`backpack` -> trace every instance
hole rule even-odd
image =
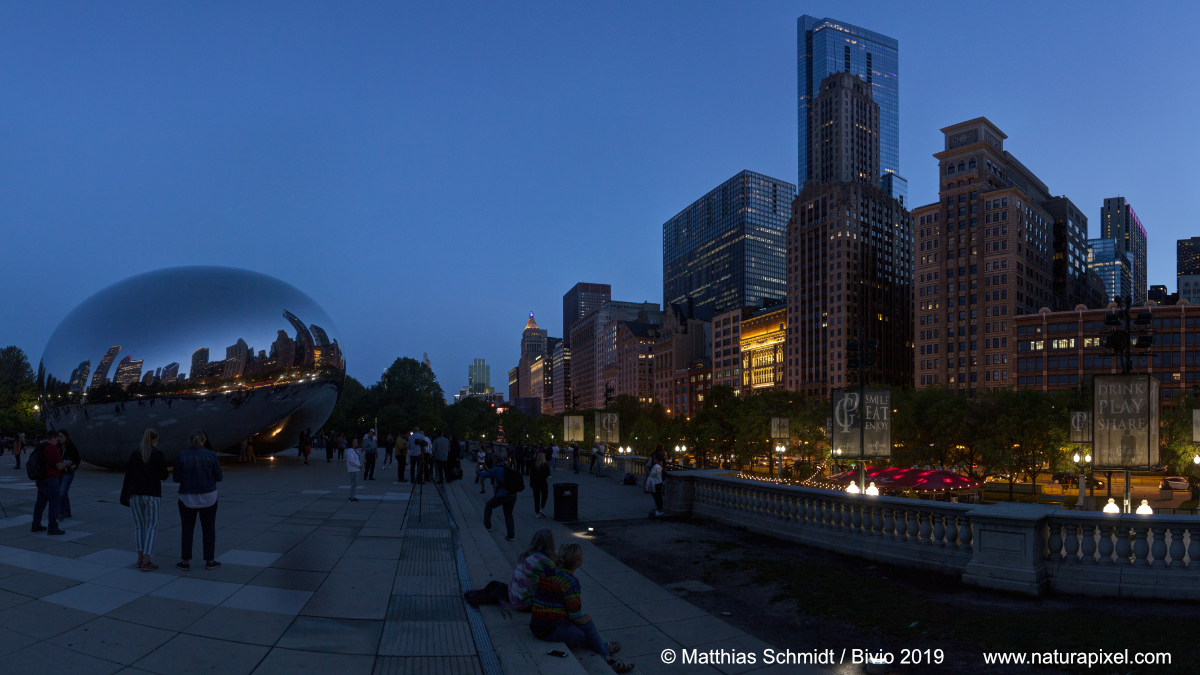
[[[49,477],[44,454],[44,444],[39,444],[31,453],[26,463],[27,475],[29,479],[34,481],[43,480]]]
[[[622,485],[636,485],[637,482],[634,476],[630,473],[626,473],[622,481]]]
[[[519,492],[525,490],[525,485],[522,477],[520,473],[508,467],[505,467],[504,474],[504,487],[508,494],[514,495]]]

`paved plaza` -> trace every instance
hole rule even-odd
[[[586,552],[580,573],[585,611],[593,616],[606,639],[622,642],[620,657],[644,673],[742,673],[765,667],[664,665],[658,655],[667,648],[762,650],[766,645],[651,582],[591,544],[587,537],[549,519],[534,519],[529,491],[520,494],[517,510],[517,542],[505,542],[502,513],[494,513],[492,533],[482,527],[483,496],[469,477],[441,493],[431,483],[417,489],[395,481],[395,471],[379,471],[351,504],[345,467],[320,458],[307,467],[296,463],[293,455],[248,465],[227,462],[220,490],[216,543],[221,569],[206,571],[195,559],[190,573],[175,569],[180,549],[175,483],[166,481],[154,560],[162,567],[150,573],[135,570],[131,512],[118,503],[122,474],[84,466],[71,489],[74,517],[62,523],[66,536],[29,533],[35,491],[22,470],[0,466],[0,589],[0,656],[4,673],[220,673],[225,674],[331,672],[354,674],[609,673],[611,669],[587,649],[573,649],[565,660],[545,654],[557,645],[536,640],[528,630],[528,616],[490,605],[476,610],[463,603],[460,592],[495,579],[507,582],[516,558],[535,529],[551,527],[561,543],[580,540]],[[577,477],[581,485],[580,519],[595,522],[648,517],[650,497],[613,479],[587,476]],[[577,478],[561,468],[551,480],[562,483]]]

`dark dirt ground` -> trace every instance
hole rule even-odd
[[[661,586],[695,579],[714,588],[708,592],[677,591],[682,597],[778,649],[855,648],[890,651],[899,659],[902,649],[942,649],[945,657],[941,665],[893,665],[891,673],[963,675],[1079,673],[1122,675],[1129,673],[1200,673],[1200,650],[1188,626],[1200,619],[1200,604],[1061,597],[1034,599],[989,592],[965,586],[956,577],[892,566],[815,549],[716,524],[684,519],[648,519],[574,523],[576,532],[596,528],[590,539],[604,550]],[[1055,669],[1045,667],[984,665],[983,651],[1116,651],[1127,648],[1139,652],[1171,652],[1174,666],[1103,666]],[[861,666],[833,666],[838,675],[861,674]]]

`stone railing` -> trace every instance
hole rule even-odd
[[[1052,588],[1057,591],[1101,596],[1114,595],[1171,599],[1200,599],[1200,518],[1192,516],[1144,516],[1090,512],[1056,511],[1046,521],[1046,570]]]
[[[1010,503],[975,505],[886,497],[871,497],[824,489],[789,486],[737,478],[719,469],[668,472],[665,509],[672,515],[697,517],[820,548],[884,562],[959,575],[966,584],[1039,596],[1049,591],[1105,596],[1187,599],[1200,598],[1200,517],[1115,515],[1067,511],[1051,505]]]

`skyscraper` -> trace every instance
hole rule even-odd
[[[857,384],[856,373],[848,368],[847,344],[862,338],[878,341],[877,369],[870,382],[901,387],[912,382],[913,293],[913,226],[908,210],[879,181],[881,110],[873,98],[873,87],[857,75],[841,71],[825,77],[810,104],[809,146],[812,166],[808,180],[794,202],[787,233],[787,313],[784,348],[787,389],[825,397],[833,390]]]
[[[110,348],[101,360],[93,376],[91,387],[95,387],[104,384],[108,381],[108,373],[111,366],[122,348],[119,344]]]
[[[607,284],[598,284],[579,282],[568,291],[563,297],[563,340],[569,344],[571,327],[586,315],[600,307],[611,299],[611,286]]]
[[[141,372],[143,364],[143,360],[132,360],[131,355],[128,355],[119,362],[114,379],[115,382],[124,388],[127,388],[141,379]]]
[[[1115,239],[1119,248],[1128,254],[1131,270],[1132,300],[1135,305],[1145,303],[1147,296],[1147,233],[1131,206],[1123,197],[1105,198],[1101,211],[1100,232],[1101,238]]]
[[[829,18],[821,19],[804,14],[797,21],[798,130],[799,150],[798,184],[802,187],[811,177],[814,163],[811,139],[814,128],[811,115],[812,106],[822,82],[832,73],[845,72],[856,75],[871,88],[873,101],[879,106],[880,168],[883,173],[899,173],[899,118],[898,41],[879,33]],[[898,197],[898,185],[889,185],[893,197]]]
[[[173,362],[162,368],[162,381],[164,385],[168,385],[174,383],[178,377],[179,362]]]
[[[1200,237],[1193,237],[1188,239],[1177,240],[1177,292],[1182,290],[1178,285],[1179,277],[1186,275],[1200,275]]]
[[[1088,240],[1087,264],[1090,271],[1098,275],[1105,287],[1106,300],[1114,301],[1118,298],[1130,298],[1133,294],[1133,267],[1129,253],[1124,250],[1117,238],[1099,238]]]
[[[468,368],[468,395],[482,395],[487,393],[490,388],[490,368],[485,359],[476,358]]]
[[[795,185],[751,171],[742,171],[686,208],[663,225],[664,306],[691,304],[695,319],[710,320],[716,314],[738,307],[762,305],[764,299],[779,299],[785,295],[784,237],[791,204],[795,196]]]

